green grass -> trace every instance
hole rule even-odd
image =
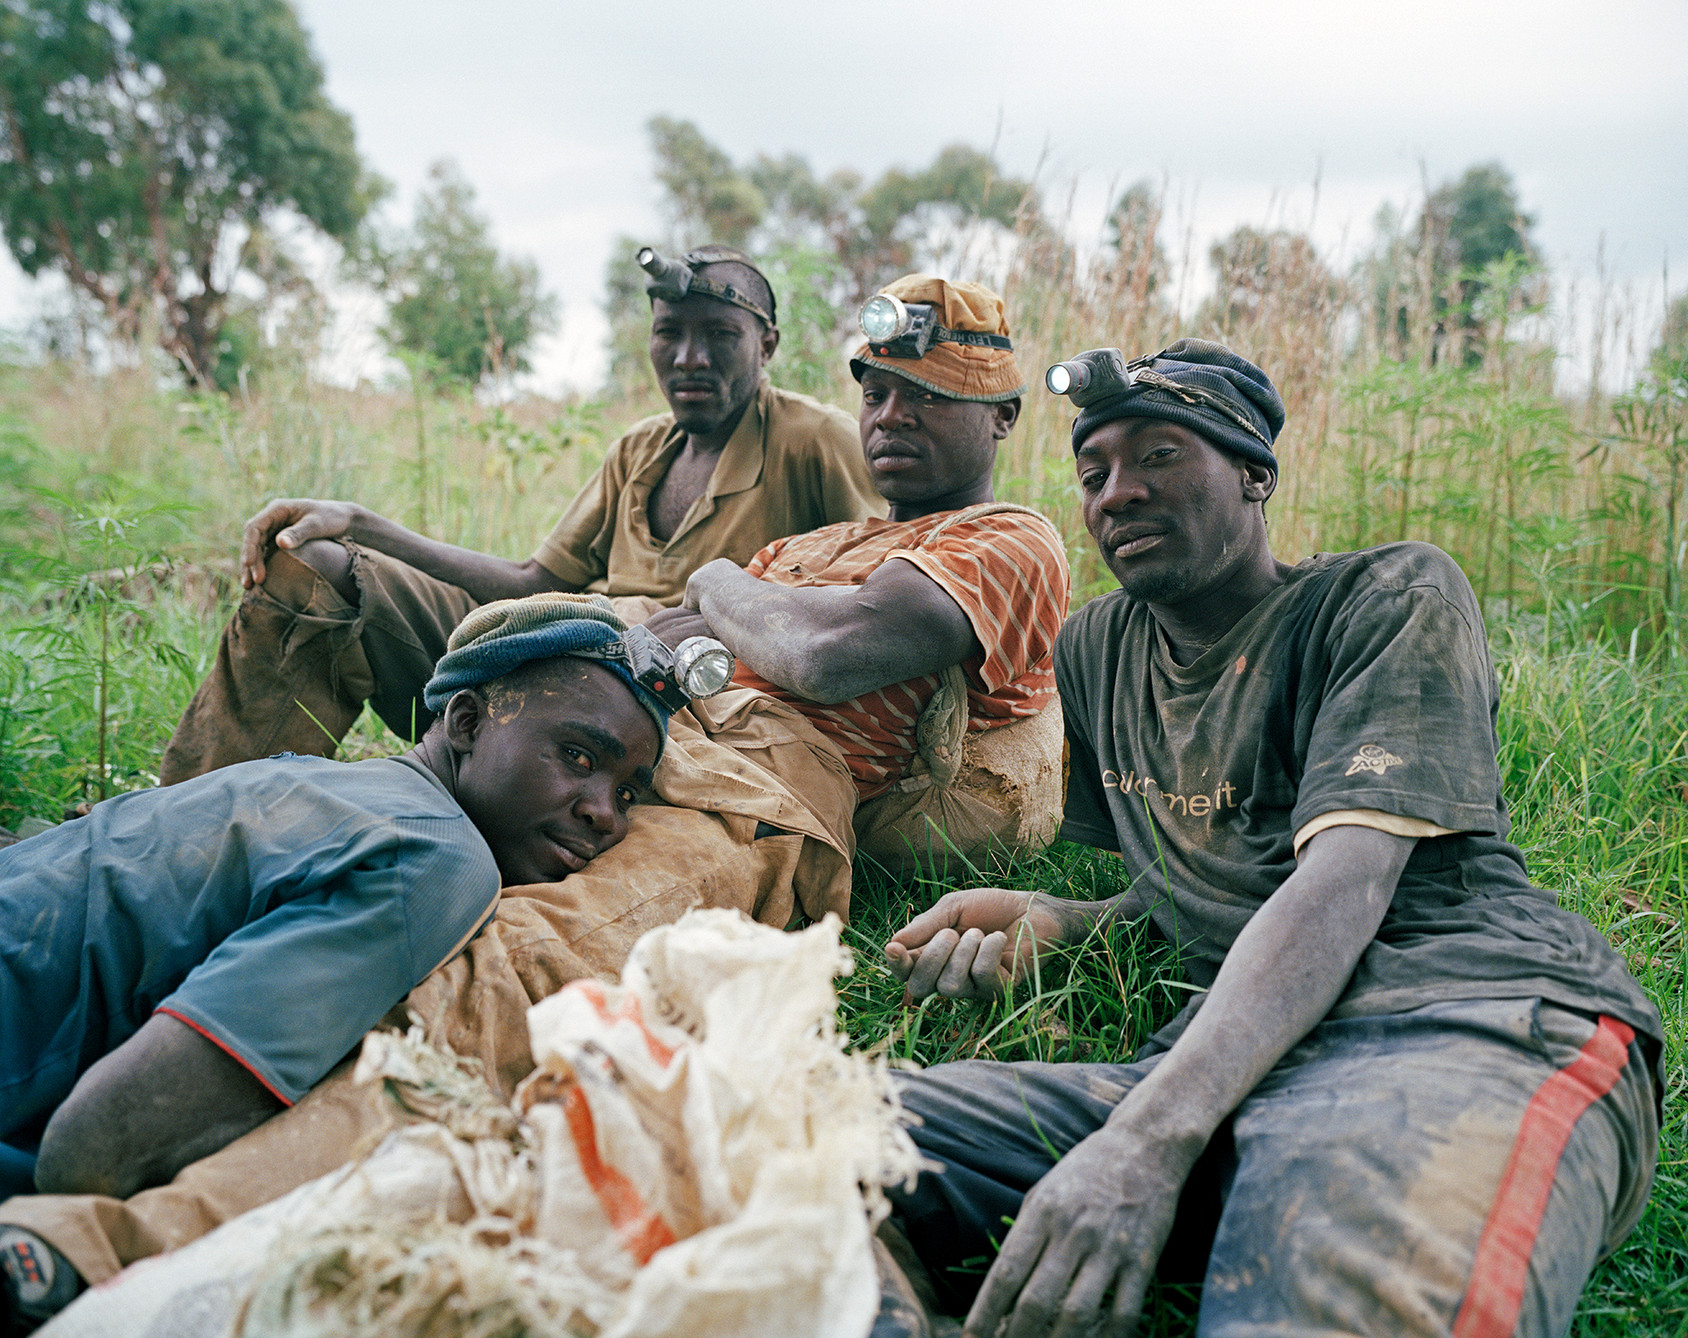
[[[524,556],[600,457],[608,426],[629,422],[651,404],[478,406],[470,401],[345,392],[279,379],[249,404],[163,393],[133,375],[95,381],[52,367],[0,370],[0,824],[60,816],[70,804],[153,783],[164,740],[210,662],[234,595],[231,563],[242,519],[272,494],[353,497],[436,534],[491,551]],[[1570,415],[1502,429],[1506,397],[1436,372],[1397,382],[1376,367],[1302,389],[1304,403],[1329,405],[1330,431],[1294,442],[1273,531],[1286,555],[1404,533],[1443,541],[1473,571],[1489,556],[1491,633],[1502,680],[1501,763],[1516,830],[1537,881],[1594,921],[1624,953],[1665,1016],[1669,1083],[1659,1176],[1648,1212],[1626,1246],[1596,1272],[1577,1319],[1577,1334],[1688,1334],[1688,1132],[1684,1120],[1688,1034],[1684,891],[1688,886],[1688,669],[1678,650],[1681,597],[1651,512],[1620,509],[1622,479],[1588,474],[1591,441],[1565,436]],[[1043,961],[1035,984],[994,1009],[932,1001],[908,1010],[878,951],[885,938],[946,888],[930,882],[902,885],[860,870],[850,937],[859,968],[843,987],[843,1021],[858,1043],[924,1064],[971,1056],[1057,1060],[1123,1058],[1187,997],[1172,964],[1127,929]],[[1000,468],[1006,493],[1045,506],[1067,533],[1078,591],[1095,595],[1108,584],[1077,523],[1059,415],[1042,403]],[[1063,846],[989,875],[990,881],[1084,897],[1111,893],[1114,862],[1092,851]],[[1508,490],[1483,470],[1478,441],[1504,438],[1521,485]],[[1189,1332],[1188,1298],[1156,1296],[1153,1332]],[[367,712],[346,748],[359,756],[395,746]],[[1570,482],[1542,462],[1549,448],[1583,464]],[[1068,333],[1071,347],[1118,341]],[[1359,533],[1368,515],[1390,523]]]

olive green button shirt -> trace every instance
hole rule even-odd
[[[836,522],[883,517],[888,507],[873,489],[862,455],[857,424],[845,412],[801,394],[775,389],[766,378],[719,457],[708,486],[666,543],[654,539],[649,522],[649,499],[686,440],[669,413],[643,420],[611,445],[596,476],[579,492],[533,558],[559,579],[587,591],[614,596],[646,595],[671,606],[679,602],[689,575],[706,562],[724,556],[741,565],[771,541]]]

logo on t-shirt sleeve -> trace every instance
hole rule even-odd
[[[1352,759],[1345,776],[1352,776],[1363,771],[1369,771],[1381,776],[1392,766],[1403,764],[1403,760],[1379,745],[1369,744],[1361,747]]]

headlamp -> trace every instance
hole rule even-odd
[[[1045,384],[1052,393],[1068,395],[1076,407],[1083,409],[1108,397],[1131,389],[1138,380],[1139,364],[1127,362],[1122,352],[1116,348],[1105,348],[1085,351],[1066,361],[1051,366],[1045,374]]]
[[[709,637],[695,636],[683,640],[674,652],[675,674],[690,697],[695,698],[711,696],[723,690],[730,682],[736,667],[735,658],[723,643]]]
[[[935,306],[927,303],[905,303],[890,293],[879,293],[869,299],[859,310],[858,321],[873,356],[912,359],[923,358],[934,343],[949,342],[1008,350],[1012,349],[1011,341],[1005,336],[949,329],[939,323]]]
[[[747,256],[730,248],[710,246],[691,251],[678,259],[667,258],[651,247],[642,247],[635,254],[636,263],[650,276],[645,288],[649,296],[671,302],[678,302],[690,295],[699,294],[740,307],[759,317],[771,327],[776,324],[774,309],[764,309],[760,300],[731,283],[718,281],[696,271],[703,266],[726,262],[740,265],[758,274],[762,273]]]
[[[735,658],[724,644],[710,637],[688,637],[675,652],[642,625],[629,627],[618,640],[593,650],[569,652],[577,657],[620,660],[642,687],[660,700],[671,713],[685,707],[691,700],[715,695],[729,684],[736,666]]]
[[[1067,395],[1081,411],[1121,393],[1156,393],[1221,414],[1270,450],[1273,441],[1228,398],[1202,386],[1179,381],[1155,369],[1153,365],[1167,350],[1128,361],[1117,347],[1085,351],[1068,360],[1049,367],[1044,381],[1051,392]]]
[[[859,326],[870,341],[888,342],[907,334],[912,327],[914,318],[907,305],[895,296],[881,293],[871,298],[862,307],[859,314]],[[922,314],[929,317],[930,306],[922,308]]]
[[[650,277],[646,292],[667,301],[679,302],[689,293],[694,275],[690,267],[682,260],[674,260],[663,256],[652,247],[643,247],[636,253],[636,262]]]

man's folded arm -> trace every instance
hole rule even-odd
[[[788,587],[757,579],[728,560],[716,560],[699,569],[690,579],[686,600],[743,662],[763,678],[810,701],[829,705],[957,664],[982,650],[967,614],[938,584],[908,561],[886,561],[859,586]]]

